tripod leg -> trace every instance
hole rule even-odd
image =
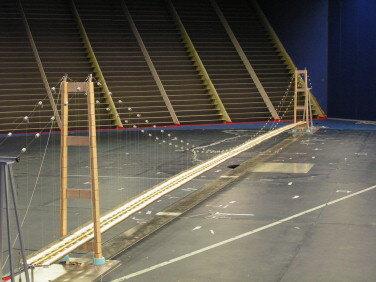
[[[5,167],[4,165],[0,165],[0,274],[2,278],[3,276],[2,268],[3,266],[3,210],[4,192],[6,183],[5,178]]]
[[[14,190],[15,186],[14,176],[12,170],[11,165],[8,165],[8,175],[10,179],[10,183],[9,187],[11,192],[11,196],[12,198],[15,216],[16,226],[17,226],[18,238],[20,246],[21,254],[22,258],[22,262],[24,270],[26,281],[26,282],[30,282],[28,267],[26,260],[25,251],[23,243],[23,239],[22,232],[19,220],[19,216],[17,207],[16,194]]]
[[[13,261],[12,252],[11,236],[10,227],[10,223],[9,206],[8,187],[7,171],[5,169],[5,183],[6,183],[4,191],[5,191],[5,201],[6,213],[7,233],[7,238],[9,257],[9,267],[10,269],[11,281],[14,282],[14,277]]]

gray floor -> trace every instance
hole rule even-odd
[[[162,181],[200,162],[213,156],[222,150],[244,142],[256,134],[261,134],[260,130],[199,130],[177,131],[165,129],[163,133],[158,130],[150,130],[144,133],[123,131],[98,133],[98,151],[101,198],[101,207],[102,213],[109,211]],[[45,134],[39,138],[35,139],[33,134],[15,136],[6,139],[0,136],[0,155],[18,155],[21,149],[32,141],[26,152],[21,154],[21,161],[14,166],[15,179],[17,184],[18,203],[21,219],[24,219],[23,228],[26,249],[28,254],[36,251],[54,240],[59,239],[59,175],[60,141],[59,134]],[[69,188],[89,188],[88,163],[88,149],[81,147],[69,148]],[[73,230],[91,219],[91,202],[83,199],[69,201],[68,221],[69,229]],[[134,219],[129,221],[105,234],[104,239],[108,239],[125,228],[129,228],[140,222],[135,216]],[[171,195],[160,204],[165,206],[174,201],[176,196]],[[270,130],[270,125],[263,130]],[[199,178],[195,183],[202,183]],[[4,258],[8,253],[4,251]],[[3,233],[4,243],[6,237]]]
[[[376,190],[371,190],[298,217],[292,220],[202,252],[203,248],[310,209],[314,207],[372,186],[376,184],[376,133],[365,131],[341,131],[321,129],[319,132],[294,144],[278,154],[272,161],[283,163],[312,163],[314,167],[307,173],[290,173],[254,172],[228,189],[216,195],[188,213],[118,257],[122,264],[102,280],[107,281],[120,278],[128,278],[132,281],[375,281],[376,273]],[[193,254],[197,250],[202,250],[197,254]],[[166,264],[170,260],[174,261]]]
[[[376,273],[376,190],[372,190],[267,229],[202,252],[191,255],[195,251],[277,221],[376,184],[375,162],[376,148],[376,131],[368,131],[320,129],[316,134],[306,137],[279,153],[270,161],[274,163],[301,163],[314,164],[308,173],[252,172],[244,179],[210,199],[119,256],[120,266],[104,277],[103,281],[132,277],[131,281],[365,281],[375,281]],[[156,133],[151,137],[144,134],[124,133],[101,134],[99,141],[100,173],[102,206],[104,212],[144,191],[159,182],[225,149],[241,143],[257,134],[258,130],[193,130],[189,131],[173,131],[171,137],[167,136],[168,132]],[[21,158],[21,162],[15,166],[15,170],[21,214],[24,215],[35,186],[36,187],[24,225],[27,250],[33,252],[58,237],[59,179],[59,137],[52,135],[37,186],[35,184],[48,135],[38,139]],[[106,240],[145,221],[163,208],[228,171],[228,165],[240,163],[282,140],[287,135],[282,135],[217,167],[162,198],[105,235]],[[71,151],[70,183],[73,187],[84,188],[88,180],[86,151]],[[84,200],[70,201],[69,223],[71,230],[90,219],[90,203]],[[16,137],[8,140],[0,148],[0,155],[15,152],[29,141],[31,137]],[[189,143],[183,150],[173,145],[182,143]],[[178,258],[176,262],[164,265],[166,261]],[[179,258],[188,253],[188,258]],[[155,137],[161,138],[152,142]]]

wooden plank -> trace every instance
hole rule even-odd
[[[67,189],[67,198],[74,199],[91,199],[91,190],[89,189],[74,188],[71,188]]]
[[[88,146],[90,145],[89,138],[88,136],[68,136],[67,139],[67,145],[70,146]]]

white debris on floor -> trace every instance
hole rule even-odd
[[[345,190],[340,189],[336,190],[336,193],[347,193],[347,194],[351,193],[351,190]]]

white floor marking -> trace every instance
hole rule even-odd
[[[196,191],[198,189],[194,188],[183,188],[180,190],[188,192]]]
[[[254,172],[267,173],[276,173],[303,174],[307,173],[312,169],[314,165],[313,163],[293,162],[285,162],[283,159],[282,162],[263,162],[250,169],[250,171]]]
[[[185,259],[193,256],[227,244],[240,239],[262,231],[291,220],[313,212],[323,208],[337,203],[347,199],[375,189],[376,185],[369,187],[345,196],[341,197],[337,199],[298,213],[291,216],[271,223],[247,232],[219,242],[200,249],[194,251],[172,259],[160,263],[136,272],[127,275],[117,279],[113,280],[113,282],[118,282],[126,280],[146,273],[160,268],[165,266]]]
[[[236,178],[239,176],[233,175],[224,175],[220,176],[220,178]]]
[[[343,190],[339,189],[341,190],[336,190],[336,193],[347,193],[348,194],[352,192],[349,190]]]
[[[226,213],[216,212],[215,215],[220,215],[235,216],[254,216],[254,214],[250,213]]]
[[[160,216],[179,216],[182,214],[179,212],[159,212],[155,215]]]

